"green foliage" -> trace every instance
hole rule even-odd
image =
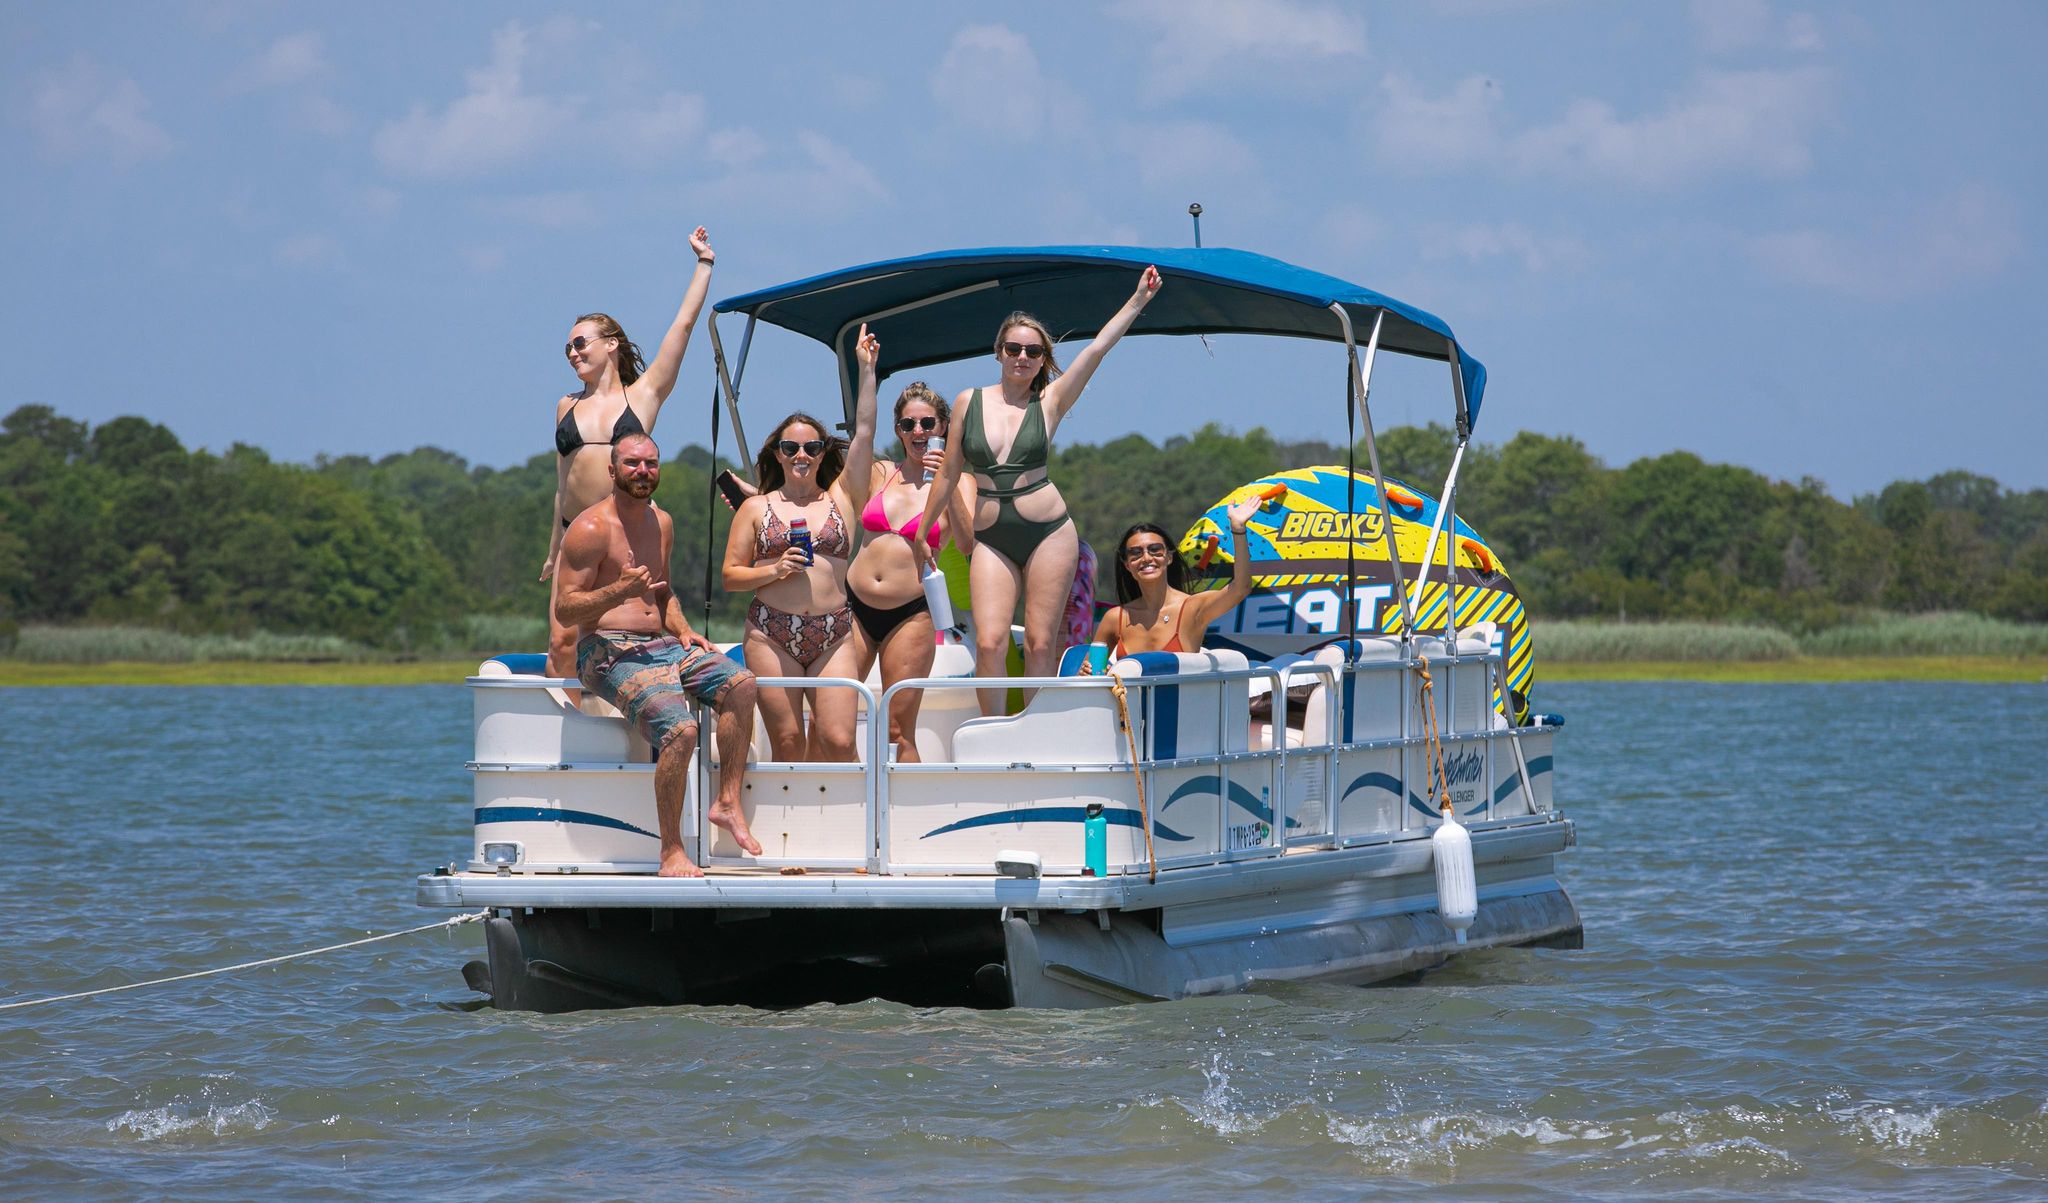
[[[98,655],[85,649],[94,636],[47,632],[89,623],[181,636],[333,639],[299,655],[469,653],[538,647],[549,587],[538,579],[550,534],[556,462],[550,450],[500,470],[430,446],[379,458],[320,458],[311,466],[278,463],[244,444],[220,454],[188,450],[164,426],[124,416],[94,427],[57,414],[50,406],[25,405],[0,420],[0,644],[20,623],[18,654]],[[1457,512],[1495,545],[1533,614],[1545,622],[1539,655],[1619,640],[1739,658],[1783,654],[1786,644],[1760,625],[1806,640],[1806,649],[1903,654],[2028,646],[2011,624],[2048,622],[2048,490],[2010,491],[1966,471],[1895,483],[1852,504],[1837,502],[1818,481],[1773,481],[1680,451],[1609,469],[1572,437],[1518,433],[1503,445],[1470,444],[1456,494]],[[1051,466],[1084,537],[1104,553],[1126,526],[1152,520],[1176,533],[1232,488],[1270,472],[1346,461],[1347,449],[1322,442],[1281,443],[1261,428],[1239,435],[1209,425],[1160,445],[1135,434],[1102,445],[1062,445]],[[692,621],[703,621],[708,569],[716,574],[731,514],[711,497],[710,476],[717,466],[703,447],[686,446],[670,456],[657,500],[673,516],[678,534],[670,573]],[[1443,425],[1395,428],[1377,436],[1387,474],[1435,494],[1456,450],[1454,433]],[[735,633],[745,598],[708,588],[712,630]],[[1876,610],[1969,612],[1933,620],[1870,621]],[[167,642],[143,659],[190,658],[201,653]],[[1556,619],[1632,620],[1624,627],[1564,624]],[[1741,634],[1696,635],[1702,621]]]
[[[1913,615],[1880,615],[1801,637],[1800,648],[1807,654],[1829,656],[1921,656],[1976,655],[2022,656],[2048,654],[2048,627],[2007,622],[1980,614],[1951,612]]]
[[[1580,620],[1538,621],[1532,624],[1531,639],[1540,662],[1699,661],[1763,661],[1787,659],[1799,653],[1799,644],[1787,633],[1771,628],[1695,622],[1611,623]]]

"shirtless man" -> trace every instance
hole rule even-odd
[[[699,732],[688,699],[694,697],[715,707],[720,766],[718,795],[707,816],[750,854],[758,856],[762,848],[750,833],[739,802],[757,695],[754,675],[722,654],[688,625],[667,578],[673,539],[672,518],[649,500],[660,480],[659,447],[645,434],[628,434],[613,445],[610,467],[612,495],[581,512],[564,533],[559,556],[558,621],[576,631],[576,674],[586,689],[616,706],[656,749],[655,794],[661,851],[660,876],[702,876],[683,848],[680,826],[689,766]]]

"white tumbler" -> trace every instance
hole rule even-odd
[[[935,566],[922,577],[922,585],[935,630],[943,631],[954,626],[954,618],[945,574]]]

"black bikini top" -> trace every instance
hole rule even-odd
[[[610,441],[587,441],[582,437],[574,416],[576,406],[580,404],[580,397],[562,417],[555,431],[555,444],[559,455],[567,457],[585,445],[610,445],[629,435],[647,433],[629,402],[613,425]]]

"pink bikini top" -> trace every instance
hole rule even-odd
[[[883,498],[890,481],[885,481],[881,489],[876,490],[861,513],[861,524],[864,530],[873,533],[895,533],[907,540],[914,539],[922,513],[914,515],[900,528],[892,528],[887,518]],[[937,551],[941,545],[944,537],[935,521],[933,528],[926,532],[926,539],[931,549]],[[900,466],[892,472],[891,480],[901,479]]]

